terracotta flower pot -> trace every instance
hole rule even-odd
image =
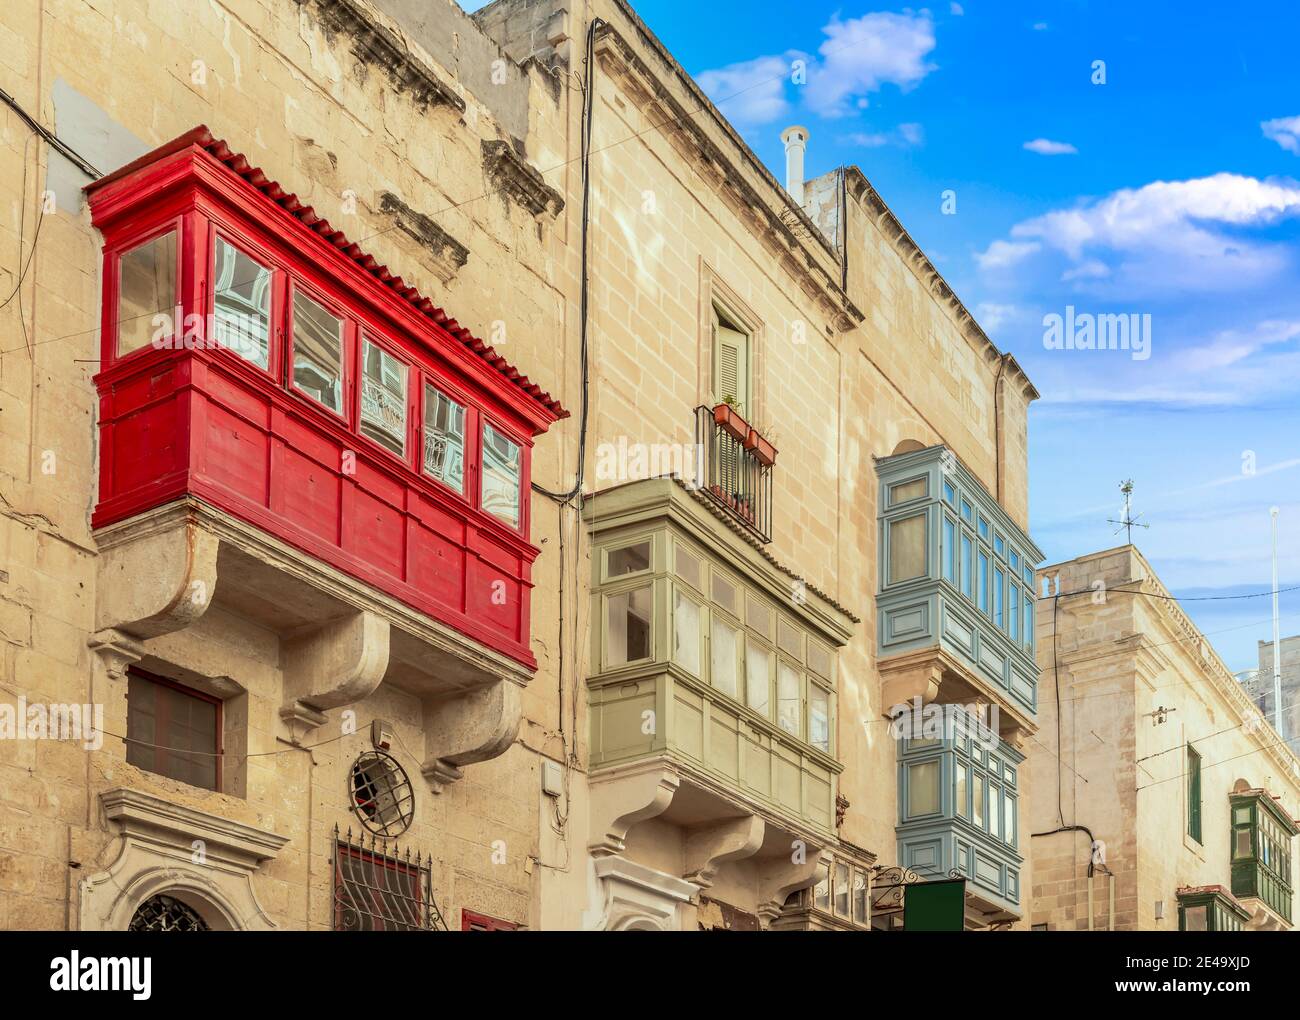
[[[778,450],[756,430],[751,428],[745,442],[746,449],[752,451],[757,459],[765,466],[773,466]]]
[[[734,408],[722,402],[713,408],[714,421],[736,439],[743,442],[747,437],[749,430],[747,422]]]

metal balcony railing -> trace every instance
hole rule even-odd
[[[745,439],[741,439],[715,420],[713,409],[702,406],[696,409],[696,442],[702,458],[698,468],[696,481],[701,490],[730,512],[732,516],[765,543],[771,541],[772,525],[772,466],[765,463]]]

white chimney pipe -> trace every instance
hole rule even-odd
[[[809,133],[804,126],[791,126],[784,130],[780,137],[785,146],[786,160],[786,189],[797,205],[802,206],[804,202],[804,156]]]

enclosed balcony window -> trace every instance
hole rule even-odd
[[[1192,932],[1221,931],[1241,931],[1250,915],[1224,887],[1217,886],[1178,889],[1177,895],[1179,906],[1179,930]]]
[[[606,667],[614,667],[651,658],[653,637],[652,618],[652,589],[649,585],[606,596]]]
[[[801,717],[800,678],[798,672],[782,659],[778,664],[777,709],[777,724],[785,731],[795,736],[802,736]]]
[[[329,311],[318,301],[296,288],[293,295],[292,335],[293,339],[293,355],[292,376],[295,387],[336,414],[343,414],[342,380],[343,376],[344,321]]]
[[[365,339],[363,345],[360,432],[384,446],[399,456],[405,455],[408,365],[369,339]]]
[[[178,284],[177,233],[173,228],[124,252],[118,257],[117,354],[122,356],[148,346],[154,341],[162,342],[178,335],[183,323],[176,320]]]
[[[701,631],[700,627],[701,611],[699,604],[689,597],[682,588],[678,587],[674,591],[673,632],[674,639],[673,650],[673,660],[693,675],[697,676],[701,675]]]
[[[464,474],[465,408],[431,384],[426,383],[424,401],[424,437],[423,468],[425,473],[460,494],[464,494]]]
[[[1238,897],[1259,897],[1277,914],[1289,922],[1292,917],[1293,900],[1292,869],[1293,842],[1299,828],[1273,797],[1263,790],[1251,790],[1231,796],[1232,893]],[[1239,789],[1247,784],[1240,782]]]
[[[926,558],[927,518],[924,513],[890,521],[888,533],[889,553],[889,582],[892,584],[924,576],[926,572]]]
[[[499,518],[516,529],[520,521],[521,483],[520,447],[511,441],[490,424],[484,423],[483,430],[482,506],[484,510]]]
[[[711,682],[716,689],[732,697],[737,697],[740,668],[744,653],[744,645],[740,630],[731,624],[719,614],[715,614],[712,622],[711,645]]]
[[[218,235],[214,241],[212,302],[215,339],[217,343],[264,370],[269,368],[270,348],[271,304],[273,271]]]

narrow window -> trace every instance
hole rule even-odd
[[[674,637],[673,660],[693,675],[701,676],[701,643],[700,608],[695,602],[683,594],[682,590],[675,590],[673,621],[673,633]]]
[[[1020,606],[1021,602],[1020,595],[1020,588],[1013,583],[1010,587],[1008,620],[1009,626],[1009,635],[1013,641],[1018,641],[1019,635],[1019,624],[1021,616]]]
[[[220,772],[220,700],[138,670],[130,669],[128,673],[127,708],[127,762],[139,768],[205,789],[218,791]]]
[[[926,514],[919,514],[889,522],[889,570],[888,583],[892,584],[923,576],[926,572]]]
[[[607,572],[610,579],[632,573],[638,573],[649,569],[651,556],[651,542],[648,540],[608,551]]]
[[[681,543],[675,543],[675,571],[678,576],[697,590],[701,590],[700,577],[700,562],[698,558],[686,550]]]
[[[295,387],[334,412],[342,415],[343,320],[327,311],[321,304],[298,289],[293,294],[293,361],[292,376]]]
[[[465,408],[431,385],[426,383],[424,395],[424,472],[460,494],[464,495],[464,468]]]
[[[853,920],[857,923],[865,925],[868,921],[868,875],[863,869],[855,868],[853,872]]]
[[[818,880],[814,888],[813,901],[815,908],[830,911],[831,891],[830,862],[818,865]]]
[[[483,427],[483,462],[481,499],[483,509],[516,528],[520,522],[520,505],[521,451],[519,446],[508,439],[489,424],[485,423]]]
[[[1198,843],[1202,843],[1201,808],[1201,757],[1189,743],[1187,750],[1188,804],[1188,835]]]
[[[955,811],[957,816],[964,818],[968,815],[967,801],[968,797],[968,788],[969,766],[959,763],[956,768],[954,796],[955,800]]]
[[[740,631],[728,624],[720,617],[715,614],[712,620],[711,647],[711,684],[718,690],[732,697],[737,697],[742,650]]]
[[[810,744],[828,753],[830,752],[830,696],[828,691],[815,683],[809,683],[808,731]]]
[[[924,497],[928,492],[927,479],[923,477],[895,484],[889,487],[889,504],[893,505]]]
[[[182,335],[183,323],[175,321],[177,309],[177,234],[172,230],[120,254],[118,264],[117,355],[122,356],[149,345],[153,340],[162,341]]]
[[[381,347],[367,339],[363,343],[362,380],[362,394],[359,430],[362,434],[374,440],[399,456],[404,456],[407,418],[407,365]]]
[[[272,270],[218,236],[214,243],[214,261],[212,302],[214,338],[217,343],[264,370],[269,367],[269,352]]]
[[[716,307],[713,312],[714,395],[718,401],[723,402],[730,400],[735,403],[742,417],[751,414],[750,380],[751,376],[751,337]]]
[[[1002,569],[995,567],[993,575],[993,608],[995,625],[1002,629],[1006,629],[1007,622],[1004,616],[1004,605],[1005,575]]]
[[[944,579],[956,584],[956,526],[954,521],[945,516],[943,528],[943,542],[944,546],[943,553]]]
[[[977,598],[977,604],[980,611],[988,612],[988,585],[989,559],[986,553],[982,551],[978,552]]]
[[[850,869],[848,864],[837,861],[835,867],[834,890],[834,911],[838,916],[849,917],[851,892],[850,877]]]
[[[973,547],[972,540],[967,534],[963,533],[961,539],[962,572],[961,583],[962,592],[968,600],[973,596]]]
[[[750,640],[747,644],[746,655],[746,701],[750,708],[764,717],[770,718],[770,689],[773,657],[773,653]]]
[[[971,820],[976,827],[981,829],[985,828],[984,815],[984,802],[985,782],[983,776],[975,772],[972,777],[972,809]]]
[[[652,593],[649,585],[607,597],[607,624],[606,645],[607,666],[612,667],[651,658],[652,624]]]
[[[778,664],[777,713],[777,722],[781,729],[795,736],[801,736],[801,704],[800,677],[797,671],[783,661]]]
[[[930,761],[907,766],[908,782],[907,815],[911,818],[937,813],[939,809],[939,761]]]

